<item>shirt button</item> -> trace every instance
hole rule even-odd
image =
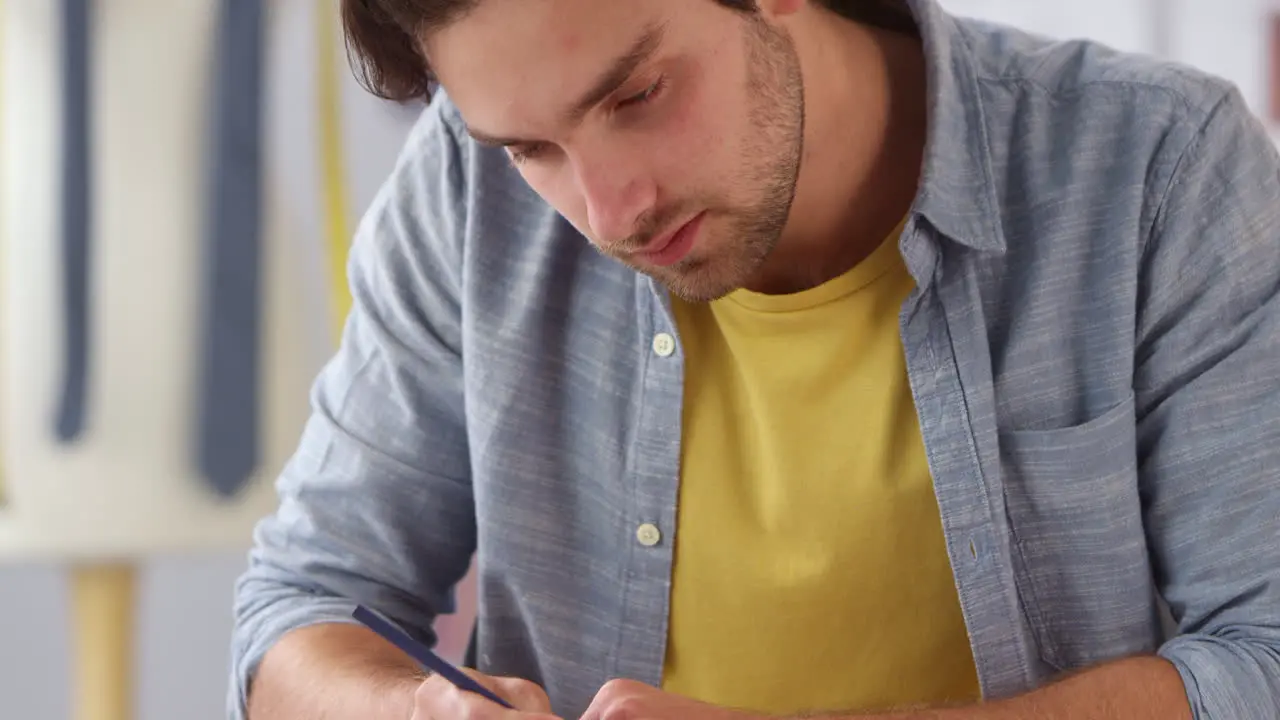
[[[643,545],[647,547],[655,546],[661,540],[661,534],[656,525],[649,523],[644,523],[639,526],[636,531],[637,540]]]
[[[676,348],[675,340],[669,333],[658,333],[653,340],[653,351],[660,357],[668,357],[673,354]]]

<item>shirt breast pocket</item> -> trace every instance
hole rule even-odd
[[[1150,572],[1137,483],[1134,402],[1131,396],[1085,424],[1059,429],[1000,432],[1000,453],[1007,515],[1014,538],[1014,570],[1022,604],[1043,660],[1060,670],[1078,668],[1145,649],[1154,611]]]

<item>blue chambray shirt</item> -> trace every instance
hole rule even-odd
[[[900,309],[901,336],[952,565],[984,695],[992,699],[1027,691],[1066,671],[1133,654],[1158,653],[1177,666],[1199,720],[1280,718],[1280,165],[1276,150],[1235,89],[1219,79],[1078,42],[1056,43],[949,15],[931,0],[912,0],[927,51],[931,127],[922,184],[899,246],[918,287]],[[525,676],[545,685],[557,713],[576,718],[605,680],[619,676],[661,683],[680,472],[682,354],[664,290],[596,251],[526,185],[502,153],[469,142],[457,111],[442,94],[431,104],[358,233],[350,269],[355,306],[340,350],[314,384],[312,417],[278,484],[280,507],[257,528],[250,566],[237,586],[229,715],[242,719],[248,682],[266,649],[290,628],[349,620],[352,602],[371,604],[428,642],[433,618],[452,609],[451,589],[479,553],[478,665],[485,672]],[[1177,624],[1173,638],[1162,633],[1157,597],[1166,601]],[[648,523],[660,530],[656,545],[639,541],[636,529]],[[677,338],[673,354],[654,351],[660,334]]]

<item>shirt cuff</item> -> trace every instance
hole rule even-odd
[[[351,615],[353,604],[348,600],[311,595],[300,595],[290,599],[275,599],[269,607],[247,620],[238,621],[233,634],[231,657],[231,675],[227,700],[227,717],[231,720],[247,720],[247,700],[251,681],[267,651],[287,633],[300,628],[323,624],[359,624]]]
[[[1252,638],[1228,639],[1206,634],[1189,634],[1171,639],[1160,648],[1158,655],[1175,665],[1183,680],[1194,720],[1280,720],[1280,647],[1265,640]]]

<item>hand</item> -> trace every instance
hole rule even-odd
[[[462,671],[512,705],[516,710],[509,710],[476,693],[460,689],[441,676],[433,675],[424,680],[416,690],[414,712],[410,720],[561,720],[551,713],[549,699],[544,690],[536,684],[520,678],[489,676],[463,667]]]
[[[601,688],[580,720],[759,720],[755,717],[739,711],[726,709],[665,692],[643,683],[629,680],[616,679],[608,682]]]

